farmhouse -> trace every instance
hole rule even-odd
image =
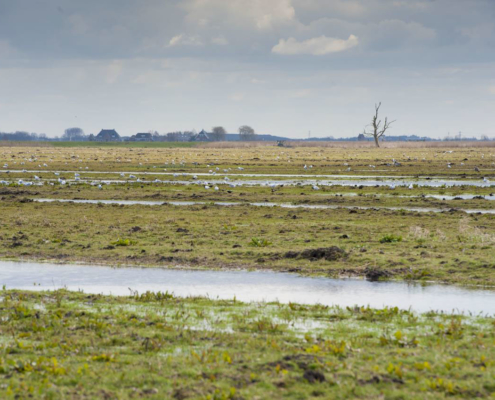
[[[204,130],[203,130],[191,138],[191,141],[195,141],[204,142],[210,141],[210,139],[206,131]]]
[[[120,135],[113,129],[109,130],[102,129],[100,132],[96,137],[95,140],[101,142],[116,142],[121,141]]]

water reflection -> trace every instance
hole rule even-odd
[[[495,291],[466,289],[454,286],[409,284],[401,282],[371,282],[360,280],[301,277],[293,274],[269,272],[221,271],[200,271],[146,268],[117,268],[83,265],[61,265],[27,262],[0,262],[0,285],[5,285],[9,289],[38,290],[50,290],[65,287],[70,290],[81,290],[87,293],[97,293],[117,295],[129,295],[129,289],[140,291],[168,291],[180,296],[209,296],[210,298],[231,299],[235,296],[239,301],[273,301],[346,306],[362,305],[377,308],[387,306],[424,312],[431,311],[495,314]]]

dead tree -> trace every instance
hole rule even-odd
[[[388,121],[388,117],[386,116],[382,127],[382,121],[378,119],[379,117],[379,110],[381,106],[381,101],[377,106],[375,103],[375,114],[372,119],[372,123],[367,126],[371,126],[372,131],[366,131],[366,127],[362,133],[367,136],[373,137],[376,145],[376,147],[380,147],[379,140],[385,133],[389,128],[391,124],[396,121]]]

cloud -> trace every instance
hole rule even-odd
[[[224,37],[222,36],[218,36],[213,38],[212,38],[211,42],[216,45],[224,46],[229,44],[228,40]]]
[[[194,36],[190,36],[182,34],[179,34],[170,39],[169,44],[170,47],[182,45],[189,46],[200,46],[203,44],[199,36],[195,35]]]
[[[230,100],[234,101],[235,102],[239,102],[243,101],[245,97],[245,93],[243,93],[237,92],[239,93],[234,93],[230,96]]]
[[[280,39],[279,43],[272,48],[272,52],[281,55],[299,55],[306,54],[319,56],[334,53],[345,51],[357,46],[359,43],[359,38],[351,34],[347,40],[327,37],[323,35],[322,36],[302,41],[298,41],[292,37],[286,40]]]
[[[495,85],[489,87],[489,91],[490,93],[495,95]]]
[[[238,28],[254,28],[262,31],[271,29],[281,25],[293,22],[295,20],[296,12],[290,0],[249,0],[249,3],[245,0],[185,0],[182,6],[187,12],[186,21],[192,26],[206,27],[228,25]]]

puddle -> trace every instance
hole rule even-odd
[[[309,186],[316,185],[321,186],[368,187],[389,187],[392,189],[398,187],[408,187],[413,184],[419,187],[443,188],[467,186],[468,187],[476,187],[495,188],[495,183],[473,180],[427,180],[381,179],[376,178],[363,180],[359,179],[344,179],[322,180],[313,179],[289,180],[228,180],[220,179],[194,180],[161,180],[139,179],[135,180],[111,179],[98,180],[94,179],[85,180],[65,179],[64,182],[72,184],[141,184],[164,184],[187,185],[234,185],[238,187],[247,186],[264,186],[273,188],[287,186]],[[44,183],[55,183],[59,179],[47,179],[43,178],[38,181],[31,181],[27,180],[20,184],[30,185]],[[19,180],[10,180],[0,180],[0,184],[7,185],[14,183],[19,183]]]
[[[201,173],[145,172],[123,172],[126,178],[98,180],[82,178],[78,181],[66,177],[65,182],[87,183],[91,182],[106,183],[154,183],[188,185],[195,184],[203,185],[207,183],[212,184],[234,184],[238,186],[300,186],[308,185],[335,186],[361,186],[365,187],[376,186],[384,186],[407,187],[412,184],[421,187],[452,187],[463,186],[486,187],[495,187],[495,182],[481,179],[477,180],[469,179],[465,180],[453,178],[425,177],[413,178],[409,176],[328,175],[317,175],[277,174],[262,174],[226,173],[220,171],[216,174]],[[155,181],[151,176],[163,176],[169,176],[194,178],[194,176],[203,178],[199,180],[161,180]],[[121,175],[117,172],[87,171],[69,171],[59,172],[63,174],[110,174]],[[229,177],[233,179],[237,177],[258,178],[288,178],[283,179],[231,180],[226,182],[222,177]],[[55,171],[25,171],[24,173],[46,173],[53,174]],[[44,178],[40,181],[56,181],[57,179]],[[11,173],[23,173],[19,170],[5,171]],[[16,180],[6,180],[2,183],[16,182]],[[131,179],[130,174],[137,178]]]
[[[146,268],[117,268],[83,265],[66,265],[25,262],[0,262],[0,285],[6,285],[6,289],[39,290],[53,290],[64,287],[74,291],[80,290],[86,293],[121,295],[130,295],[130,289],[141,293],[147,291],[169,291],[178,296],[207,296],[212,299],[237,299],[244,302],[261,301],[272,301],[345,306],[370,306],[377,309],[386,306],[425,312],[430,311],[495,314],[495,291],[469,289],[445,285],[426,285],[397,282],[370,282],[363,280],[301,277],[293,274],[271,272],[219,271],[200,271]]]
[[[181,201],[151,201],[117,200],[81,200],[59,199],[33,199],[34,202],[46,203],[53,202],[84,204],[97,204],[120,205],[137,205],[158,206],[165,205],[182,206],[205,205],[228,206],[233,206],[246,205],[256,207],[278,207],[292,209],[307,209],[324,210],[347,209],[374,210],[385,210],[398,211],[402,210],[416,212],[432,212],[436,213],[447,212],[453,210],[470,214],[478,213],[481,214],[495,214],[495,209],[491,210],[481,209],[447,209],[419,207],[376,207],[354,206],[330,205],[320,205],[298,204],[283,203],[261,202],[252,202],[248,203],[234,202],[219,202],[215,201],[211,202]]]

